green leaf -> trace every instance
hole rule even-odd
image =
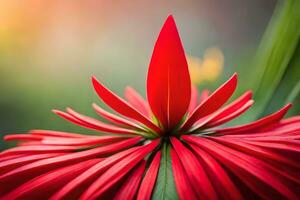
[[[160,165],[158,176],[152,197],[153,200],[176,200],[179,198],[178,197],[173,177],[172,168],[172,166],[170,154],[170,145],[164,143],[162,149],[162,157]]]
[[[300,110],[300,106],[297,100],[298,95],[300,98],[300,42],[299,40],[297,48],[284,74],[284,75],[276,89],[263,114],[264,115],[268,114],[274,111],[279,109],[288,103],[293,103],[293,106],[290,111],[289,114],[293,113],[294,114],[299,114]]]
[[[268,104],[284,75],[295,52],[300,36],[300,0],[286,0],[284,1],[279,1],[271,20],[263,37],[254,62],[253,68],[256,72],[255,80],[257,80],[253,88],[254,90],[254,98],[257,102],[248,116],[248,120],[252,120],[263,113],[264,109]]]

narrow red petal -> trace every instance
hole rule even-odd
[[[41,198],[46,199],[56,190],[85,170],[101,160],[102,159],[95,159],[87,161],[81,162],[76,164],[54,170],[37,177],[29,181],[18,187],[8,194],[1,198],[9,200],[16,199],[20,199],[28,197]]]
[[[81,197],[82,200],[88,200],[86,199],[92,200],[97,198],[110,188],[118,181],[122,178],[135,166],[147,155],[156,148],[160,140],[155,140],[150,143],[144,146],[140,149],[134,154],[133,154],[129,157],[124,158],[122,162],[119,162],[110,168],[102,175],[95,181],[91,184],[87,190],[85,191]]]
[[[221,198],[230,200],[233,199],[237,200],[239,199],[243,199],[238,189],[235,185],[231,180],[227,173],[219,163],[211,156],[206,152],[201,149],[197,146],[192,144],[189,144],[196,153],[202,160],[208,169],[210,176],[211,179],[212,177],[212,182],[215,186],[216,189],[218,193]]]
[[[114,114],[110,113],[107,111],[103,109],[94,103],[93,106],[93,107],[97,113],[98,114],[105,119],[112,122],[113,123],[120,126],[125,126],[130,128],[139,130],[144,131],[145,131],[144,129],[135,123],[128,120],[124,118],[118,116]]]
[[[61,153],[51,153],[49,154],[45,154],[23,155],[20,157],[15,158],[0,162],[0,174],[4,174],[4,172],[6,172],[12,169],[14,169],[22,165],[23,165],[39,160],[52,157],[59,156],[63,154]]]
[[[256,121],[251,123],[239,126],[224,128],[219,129],[215,130],[215,132],[223,134],[237,134],[241,133],[254,131],[256,129],[260,129],[258,128],[263,127],[279,121],[279,120],[283,118],[286,113],[291,106],[291,104],[288,104],[278,111],[274,113]]]
[[[104,172],[110,168],[113,165],[118,162],[119,162],[127,156],[129,155],[131,156],[135,152],[142,148],[139,146],[137,147],[133,147],[131,148],[115,154],[111,156],[96,164],[84,172],[68,183],[63,187],[55,194],[51,197],[51,200],[68,199],[68,197],[81,188],[84,187],[86,188]]]
[[[108,124],[106,124],[95,119],[90,118],[86,116],[80,114],[70,109],[68,109],[69,114],[61,111],[55,110],[53,112],[66,120],[83,127],[104,132],[122,134],[136,134],[136,131],[122,128],[118,127]]]
[[[161,155],[161,151],[157,152],[151,163],[151,164],[148,169],[147,172],[144,177],[138,192],[137,199],[138,200],[150,200],[151,198],[153,188],[154,188],[158,172],[160,165]]]
[[[206,124],[205,127],[212,127],[219,126],[225,123],[234,119],[242,114],[246,111],[252,106],[254,102],[253,100],[250,100],[247,102],[239,108],[238,109],[231,112],[228,112],[227,115],[217,120],[215,118]]]
[[[197,87],[193,85],[192,84],[191,91],[191,97],[189,106],[188,111],[189,114],[191,114],[197,106],[198,104],[198,96],[199,96]]]
[[[246,134],[243,132],[236,134],[231,135],[227,134],[223,137],[234,138],[245,138],[249,139],[252,138],[254,139],[274,137],[286,138],[295,139],[300,139],[300,118],[291,117],[291,118],[284,119],[274,123],[258,128],[255,132],[251,131]]]
[[[115,132],[126,133],[131,133],[135,134],[136,132],[133,130],[129,130],[125,128],[120,128],[113,125],[102,122],[94,118],[89,117],[79,113],[70,108],[67,108],[66,111],[73,116],[84,123],[88,124],[92,126],[98,127],[100,129],[109,129],[106,131],[115,130],[117,131]]]
[[[32,153],[56,153],[65,152],[69,152],[73,151],[77,149],[76,147],[68,146],[58,146],[40,145],[34,145],[30,146],[24,146],[14,147],[4,151],[0,153],[0,156],[2,156],[14,154],[27,153],[27,154]]]
[[[59,131],[47,130],[32,130],[28,132],[33,135],[49,136],[58,137],[77,138],[88,137],[88,135],[86,135],[75,133],[63,132]]]
[[[86,137],[77,137],[73,138],[67,137],[66,138],[62,137],[44,136],[42,135],[28,134],[11,134],[13,135],[8,135],[3,138],[6,140],[16,140],[35,141],[39,141],[39,145],[43,145],[68,146],[79,146],[102,145],[120,141],[126,139],[128,139],[128,137],[115,136],[92,136],[86,135]]]
[[[219,109],[223,104],[227,102],[227,101],[232,95],[235,90],[237,83],[237,74],[234,74],[229,80],[220,87],[196,108],[194,112],[191,114],[183,125],[181,129],[182,131],[186,131],[195,123],[201,118],[205,117]]]
[[[245,112],[248,108],[250,108],[254,101],[253,100],[249,100],[246,104],[242,105],[241,107],[234,111],[233,111],[226,116],[216,121],[214,119],[220,115],[218,114],[222,114],[224,110],[227,110],[227,107],[226,107],[215,112],[197,121],[189,131],[190,132],[195,132],[200,129],[210,128],[211,127],[220,125],[229,121],[240,115]]]
[[[170,152],[172,163],[172,167],[175,185],[176,185],[176,189],[179,197],[179,199],[196,200],[197,198],[193,190],[185,172],[179,159],[177,154],[173,148],[172,148]]]
[[[229,147],[220,144],[208,139],[202,137],[188,136],[182,136],[186,141],[191,142],[199,146],[205,150],[212,155],[226,166],[237,176],[255,192],[265,198],[266,192],[265,188],[260,185],[258,181],[260,181],[264,183],[268,186],[272,188],[284,197],[290,199],[297,199],[295,193],[289,189],[287,185],[282,182],[283,180],[281,176],[274,172],[274,168],[266,163],[254,157],[244,154]],[[256,181],[253,181],[255,177]]]
[[[113,144],[105,146],[78,152],[71,153],[64,155],[45,159],[31,163],[27,165],[22,166],[14,170],[4,174],[0,174],[0,186],[8,181],[8,182],[13,181],[23,181],[18,178],[25,174],[29,176],[29,177],[33,177],[37,174],[43,171],[58,167],[63,165],[70,164],[89,159],[103,156],[120,151],[121,150],[128,148],[136,144],[141,141],[142,137],[136,137],[130,139]]]
[[[174,137],[171,137],[171,142],[179,158],[180,159],[189,179],[191,185],[199,198],[210,199],[217,199],[217,195],[205,171],[193,153],[184,146],[179,140]]]
[[[146,100],[135,90],[131,87],[126,87],[125,90],[125,97],[129,103],[144,115],[148,117],[149,119],[151,116],[151,111],[149,106]]]
[[[285,150],[287,151],[300,153],[300,141],[292,140],[288,140],[278,139],[274,140],[266,138],[266,141],[254,141],[244,140],[245,143],[247,143],[251,144],[268,148],[272,149]]]
[[[296,117],[292,117],[285,119],[281,120],[278,122],[272,123],[268,125],[259,128],[253,132],[252,131],[248,134],[242,134],[226,135],[226,137],[234,137],[253,138],[264,137],[275,136],[286,137],[290,138],[299,139],[300,135],[299,133],[300,129],[300,119],[297,115]]]
[[[17,154],[15,155],[5,155],[0,157],[0,162],[2,162],[17,158],[24,156],[21,154]]]
[[[298,161],[291,159],[293,158],[286,157],[281,155],[280,152],[276,151],[277,149],[274,151],[266,147],[251,145],[253,144],[248,144],[243,140],[230,138],[220,137],[213,138],[213,140],[215,140],[227,146],[235,149],[241,152],[242,152],[253,155],[254,157],[261,158],[265,160],[269,160],[273,162],[271,163],[278,162],[284,164],[284,166],[289,166],[297,168],[300,168],[300,162],[296,162]],[[300,184],[300,180],[299,178],[299,182]]]
[[[143,174],[145,170],[146,165],[146,161],[142,161],[141,164],[134,169],[134,172],[128,178],[119,190],[114,198],[114,200],[125,200],[123,199],[130,200],[134,200],[135,197],[139,187],[140,183],[142,179]]]
[[[189,72],[184,50],[182,46],[178,31],[177,30],[175,22],[172,16],[169,16],[162,28],[155,45],[149,67],[147,82],[147,95],[150,107],[153,113],[161,123],[165,129],[171,129],[178,125],[187,111],[190,102],[191,90],[191,84]]]
[[[218,121],[225,117],[226,117],[234,112],[235,112],[243,106],[248,102],[250,101],[252,97],[252,92],[250,91],[248,91],[246,92],[234,101],[228,105],[226,107],[222,108],[222,112],[221,112],[216,116],[212,119],[210,123],[215,122],[213,121]]]
[[[199,103],[201,103],[207,99],[210,95],[210,91],[206,89],[204,89],[201,93],[199,101]]]
[[[149,119],[134,108],[131,106],[125,101],[113,93],[105,87],[94,77],[93,76],[92,80],[94,87],[95,90],[101,99],[109,106],[114,110],[124,116],[135,120],[145,125],[149,128],[153,130],[157,133],[161,133],[161,129],[157,126]]]
[[[74,146],[84,146],[99,145],[101,146],[109,144],[114,142],[118,142],[129,138],[124,137],[114,136],[98,136],[100,137],[90,138],[54,138],[56,139],[50,138],[46,138],[41,141],[42,144],[49,145],[55,145]]]

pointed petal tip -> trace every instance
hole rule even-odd
[[[100,84],[100,83],[95,76],[92,76],[91,78],[93,86],[95,87],[95,86]]]
[[[237,81],[238,79],[238,75],[236,71],[232,76],[231,78]]]
[[[129,91],[129,93],[133,91],[134,90],[133,87],[129,86],[126,86],[124,90],[124,93],[128,93]]]
[[[62,111],[55,109],[50,110],[55,114],[57,114],[61,112]]]
[[[238,74],[235,72],[228,80],[226,83],[231,82],[233,87],[236,88],[237,87],[238,79]]]
[[[168,14],[167,20],[166,18],[165,24],[171,24],[175,25],[175,23],[176,25],[175,20],[172,14],[170,14],[169,16]]]
[[[97,76],[92,75],[91,78],[92,82],[94,80],[97,80],[96,77]]]
[[[285,112],[284,116],[293,105],[292,103],[289,103],[287,104],[281,109],[284,110],[284,114]]]
[[[5,135],[5,137],[4,135],[2,139],[5,141],[8,141],[9,139],[9,135]]]
[[[65,110],[67,111],[69,111],[74,110],[70,107],[66,107]]]
[[[248,90],[247,93],[250,97],[251,99],[253,96],[253,91],[252,90]]]
[[[99,107],[94,101],[92,104],[93,109],[94,108],[98,108]]]

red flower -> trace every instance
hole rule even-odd
[[[65,112],[54,110],[56,114],[70,122],[89,129],[111,134],[107,136],[96,136],[45,130],[33,130],[26,134],[7,135],[4,139],[20,141],[17,146],[2,152],[0,159],[0,193],[1,199],[98,199],[173,199],[177,198],[182,199],[300,199],[300,116],[282,119],[291,105],[286,106],[277,112],[259,120],[245,125],[224,128],[218,127],[239,116],[253,104],[249,90],[236,100],[224,106],[235,90],[237,83],[236,73],[225,83],[209,96],[208,91],[203,91],[199,98],[197,89],[191,85],[185,54],[172,15],[165,23],[156,42],[149,69],[147,83],[148,103],[132,87],[125,90],[125,101],[106,88],[94,76],[92,80],[95,89],[100,98],[119,115],[108,112],[95,104],[93,106],[96,112],[110,123],[103,122],[76,112],[68,107]]]

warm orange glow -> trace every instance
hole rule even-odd
[[[206,50],[203,57],[203,60],[197,57],[187,55],[187,59],[188,63],[192,82],[194,84],[198,84],[204,81],[213,81],[217,79],[221,72],[223,68],[224,62],[224,56],[222,52],[219,48],[215,47],[211,47]]]

